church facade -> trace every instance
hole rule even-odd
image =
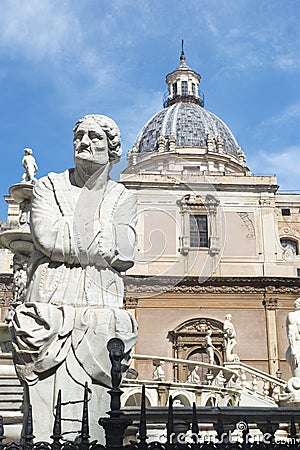
[[[146,123],[128,154],[128,166],[121,176],[121,182],[136,195],[138,204],[138,233],[135,266],[126,273],[126,307],[134,313],[140,328],[136,353],[207,362],[206,340],[207,330],[212,329],[212,341],[215,348],[215,363],[222,365],[226,361],[223,328],[225,316],[231,313],[237,336],[236,352],[241,362],[266,373],[288,379],[292,375],[284,357],[288,346],[285,324],[287,313],[293,309],[293,303],[300,293],[300,257],[299,253],[300,223],[300,195],[280,193],[276,176],[254,176],[247,166],[245,154],[224,122],[206,109],[199,89],[200,75],[188,67],[183,50],[178,68],[166,76],[168,95],[163,108]],[[135,366],[142,379],[149,378],[153,370],[147,362],[137,361]],[[189,366],[174,369],[179,380],[185,381],[189,373]]]

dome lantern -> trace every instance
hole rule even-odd
[[[186,61],[183,44],[185,43],[182,39],[182,49],[180,57],[180,63],[178,67],[173,72],[169,73],[166,77],[166,82],[168,86],[168,96],[167,100],[163,106],[170,106],[176,103],[195,103],[201,106],[205,106],[204,105],[203,95],[199,95],[199,87],[201,76],[197,73],[187,66]]]

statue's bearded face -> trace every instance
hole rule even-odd
[[[74,133],[74,138],[73,142],[74,146],[74,155],[75,163],[81,163],[81,164],[85,161],[94,163],[98,165],[102,165],[106,164],[109,160],[108,147],[108,143],[106,134],[100,126],[93,120],[85,120],[80,123]]]

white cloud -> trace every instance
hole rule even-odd
[[[277,114],[270,117],[266,119],[258,125],[260,126],[258,127],[265,127],[269,126],[274,127],[280,125],[282,126],[293,120],[296,120],[300,118],[300,102],[299,102],[291,104]]]
[[[280,54],[276,56],[275,61],[275,65],[276,65],[281,69],[286,71],[296,69],[298,66],[299,68],[299,58],[297,58],[294,56],[290,54]]]
[[[205,25],[205,31],[213,41],[218,57],[226,67],[225,73],[232,74],[232,71],[244,71],[253,68],[274,68],[284,71],[291,71],[300,68],[299,48],[300,44],[300,30],[298,24],[297,11],[291,3],[286,2],[284,8],[280,0],[263,0],[250,2],[227,0],[211,0],[198,3],[197,13],[202,15]]]
[[[277,178],[281,190],[299,190],[300,188],[299,184],[300,176],[300,165],[298,164],[300,153],[300,142],[299,144],[285,148],[278,152],[269,152],[261,151],[256,153],[254,158],[249,158],[249,165],[253,173],[261,174],[262,170],[260,169],[263,167],[266,174],[275,174]]]
[[[36,67],[39,74],[51,77],[53,84],[61,90],[65,89],[66,93],[75,91],[78,86],[79,77],[86,80],[85,91],[103,87],[110,81],[113,85],[115,73],[120,73],[120,65],[112,58],[106,58],[110,48],[109,37],[103,42],[99,33],[98,21],[106,22],[98,9],[91,22],[83,5],[74,3],[70,0],[32,0],[28,1],[18,0],[4,0],[1,4],[0,27],[0,53],[8,59],[25,61],[24,68],[28,65]],[[94,11],[89,8],[89,15]]]
[[[41,60],[61,57],[62,53],[66,54],[67,47],[73,45],[80,43],[81,35],[79,23],[77,18],[72,12],[71,5],[67,2],[63,3],[58,0],[32,0],[28,1],[16,0],[5,0],[1,2],[0,27],[0,48],[2,52],[8,53],[14,57],[21,55],[33,60]]]

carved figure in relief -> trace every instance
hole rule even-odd
[[[300,379],[300,297],[294,303],[295,311],[288,313],[286,323],[287,335],[289,343],[289,346],[286,353],[286,360],[290,365],[293,376]]]
[[[27,268],[28,256],[16,253],[13,258],[13,302],[14,306],[24,302],[26,294],[27,274]]]
[[[210,364],[215,364],[214,352],[216,349],[213,344],[212,339],[212,330],[209,328],[205,337],[206,348],[206,352],[208,355]]]
[[[201,382],[200,376],[198,374],[198,366],[194,366],[193,370],[190,373],[187,378],[187,383],[200,384]]]
[[[227,380],[225,378],[222,370],[220,370],[212,382],[212,385],[220,387],[224,387]]]
[[[74,130],[74,155],[75,167],[59,174],[51,173],[39,180],[34,186],[30,221],[35,250],[28,268],[28,287],[25,303],[17,307],[11,329],[15,348],[14,359],[17,372],[25,385],[26,405],[32,404],[35,435],[41,440],[47,440],[52,433],[53,411],[59,390],[62,389],[62,425],[65,438],[73,438],[79,429],[82,407],[83,387],[86,381],[90,388],[89,410],[91,440],[98,439],[99,443],[104,443],[104,434],[97,421],[109,408],[109,397],[106,389],[111,386],[111,364],[106,346],[110,338],[119,338],[124,342],[127,355],[136,342],[137,326],[131,314],[122,309],[124,288],[121,273],[130,268],[134,262],[136,211],[136,200],[123,185],[110,180],[109,175],[113,163],[118,162],[121,154],[119,129],[113,120],[103,115],[88,115],[76,123]],[[131,361],[122,361],[122,369],[126,371]]]
[[[38,171],[38,167],[35,159],[33,155],[32,154],[32,149],[30,148],[25,148],[24,151],[25,155],[23,158],[22,162],[22,166],[25,170],[25,172],[22,176],[22,182],[26,182],[34,183],[37,181],[35,177],[35,175]]]
[[[5,318],[5,323],[9,324],[10,322],[13,318],[15,313],[15,309],[13,305],[11,303],[7,311]]]
[[[226,361],[229,362],[239,361],[239,358],[237,354],[233,353],[233,350],[237,343],[236,336],[236,332],[234,326],[232,322],[232,315],[228,313],[225,317],[223,329],[224,334],[225,354]]]
[[[29,231],[30,219],[31,201],[26,199],[20,203],[20,210],[19,221],[20,227],[24,230],[28,228]]]
[[[165,379],[165,373],[163,368],[164,362],[165,361],[153,361],[153,363],[155,366],[156,367],[153,373],[152,378],[153,380],[158,381],[164,381]]]

